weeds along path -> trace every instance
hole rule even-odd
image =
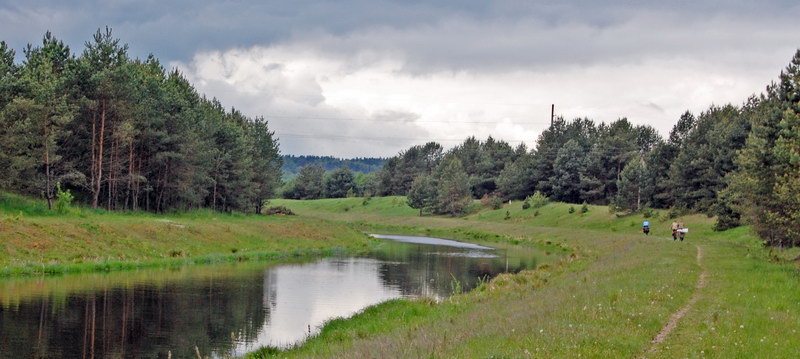
[[[696,246],[697,251],[696,257],[698,266],[701,268],[701,272],[693,294],[687,303],[671,316],[666,324],[661,330],[653,339],[650,347],[647,353],[652,353],[656,352],[659,346],[670,334],[677,326],[679,321],[683,318],[699,299],[701,290],[706,286],[707,271],[702,263],[703,255],[703,251],[700,246]]]

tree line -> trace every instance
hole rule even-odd
[[[610,205],[621,211],[638,211],[647,208],[667,208],[716,215],[719,231],[747,223],[771,245],[799,245],[800,238],[800,50],[764,93],[750,97],[741,105],[712,106],[698,114],[684,113],[664,139],[650,126],[634,125],[624,118],[607,124],[581,118],[569,121],[559,117],[539,136],[532,149],[489,138],[485,142],[472,137],[448,151],[435,142],[414,146],[385,161],[379,171],[365,175],[344,167],[328,172],[319,165],[306,165],[280,188],[282,160],[276,138],[264,118],[251,118],[234,109],[228,111],[215,99],[204,98],[177,70],[167,71],[152,54],[144,60],[128,56],[127,47],[107,29],[97,32],[78,56],[48,31],[39,46],[27,45],[22,63],[15,63],[15,51],[0,41],[0,188],[45,198],[50,206],[63,191],[74,193],[76,199],[95,208],[157,211],[198,208],[260,212],[265,201],[279,193],[286,198],[310,199],[327,197],[407,195],[412,206],[431,213],[461,215],[475,198],[523,199],[537,193],[558,201]]]
[[[385,160],[384,158],[363,158],[341,159],[330,156],[282,155],[283,163],[282,169],[284,178],[289,178],[293,177],[299,173],[300,169],[308,165],[319,165],[326,171],[332,171],[342,167],[346,167],[358,173],[363,173],[367,174],[378,171],[381,169]]]
[[[538,138],[533,149],[528,150],[523,144],[514,148],[507,143],[490,137],[484,142],[472,137],[448,151],[435,142],[410,148],[387,160],[382,170],[374,175],[368,186],[378,195],[406,195],[410,206],[432,213],[462,215],[472,201],[479,198],[524,199],[535,194],[563,202],[608,205],[619,211],[639,211],[649,208],[671,209],[678,212],[695,212],[717,217],[715,229],[722,230],[748,223],[771,246],[800,246],[800,49],[787,67],[780,74],[778,82],[770,84],[763,94],[751,96],[741,105],[711,106],[697,115],[687,112],[681,115],[666,139],[649,126],[632,124],[625,118],[606,124],[583,118],[568,121],[559,117]]]
[[[168,72],[152,54],[145,59],[130,58],[127,47],[106,28],[97,32],[77,57],[68,46],[47,32],[39,46],[29,45],[23,50],[24,60],[19,64],[15,63],[15,51],[0,41],[0,174],[0,188],[43,197],[50,205],[61,190],[73,192],[76,199],[93,207],[111,210],[143,210],[160,212],[177,209],[210,208],[223,211],[260,211],[264,202],[273,196],[280,183],[281,159],[277,140],[264,118],[251,118],[234,109],[228,111],[216,100],[201,96],[177,69]]]

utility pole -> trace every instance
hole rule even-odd
[[[551,124],[550,126],[552,127],[554,123],[554,104],[551,104]]]

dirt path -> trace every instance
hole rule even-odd
[[[697,250],[697,256],[696,254],[697,263],[701,268],[701,272],[694,292],[688,302],[670,317],[667,323],[653,339],[651,342],[651,346],[647,352],[648,353],[654,353],[660,343],[662,343],[677,326],[679,321],[693,306],[699,299],[700,290],[706,286],[706,282],[707,272],[705,268],[702,264],[703,252],[701,247],[696,246]]]

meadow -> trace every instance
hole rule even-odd
[[[566,248],[560,262],[517,274],[500,276],[469,293],[458,294],[438,304],[430,300],[396,300],[371,307],[353,317],[332,320],[304,344],[285,351],[267,347],[249,357],[429,357],[442,358],[465,357],[496,358],[553,357],[740,358],[795,358],[800,351],[800,271],[795,260],[798,250],[767,250],[745,227],[714,233],[712,217],[649,211],[652,230],[648,237],[641,233],[642,214],[618,215],[601,206],[589,206],[584,214],[579,206],[559,203],[523,210],[520,202],[514,202],[496,210],[476,208],[473,214],[462,218],[419,216],[417,211],[407,207],[402,196],[364,200],[360,198],[307,201],[275,200],[302,215],[347,224],[356,228],[424,234],[431,233],[452,238],[477,237]],[[684,242],[672,241],[669,225],[679,219],[691,230]],[[672,320],[674,328],[665,329]]]
[[[44,202],[10,194],[1,194],[0,199],[0,276],[106,271],[131,269],[135,268],[259,260],[269,260],[308,256],[323,255],[342,250],[354,251],[367,250],[375,241],[362,233],[342,224],[320,219],[302,216],[277,216],[226,214],[209,211],[178,212],[158,215],[144,212],[113,212],[75,208],[61,215],[48,210]]]
[[[457,294],[439,303],[429,299],[395,300],[370,307],[353,317],[330,320],[317,335],[289,350],[264,348],[249,357],[470,357],[493,358],[546,357],[747,358],[751,357],[794,358],[800,351],[800,270],[797,263],[798,249],[782,250],[765,248],[745,227],[714,233],[712,217],[655,211],[631,215],[613,213],[605,206],[587,206],[585,213],[580,206],[553,202],[538,208],[522,209],[522,202],[507,203],[495,211],[476,202],[470,215],[463,217],[419,216],[417,210],[408,207],[403,197],[329,199],[310,201],[275,200],[272,204],[289,206],[299,216],[256,216],[198,211],[155,215],[148,213],[116,213],[76,208],[64,214],[53,214],[40,202],[4,193],[0,199],[0,275],[19,275],[109,271],[147,267],[278,259],[367,250],[376,243],[362,232],[417,234],[503,245],[530,244],[558,258],[533,270],[499,276],[470,292]],[[691,230],[683,243],[671,240],[669,223],[680,220]],[[652,223],[650,236],[642,235],[641,222],[646,219]]]

